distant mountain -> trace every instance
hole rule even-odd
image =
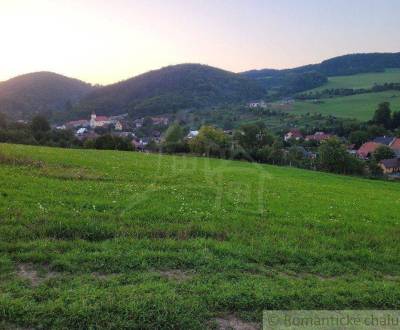
[[[254,70],[241,73],[242,76],[255,79],[271,92],[272,91],[277,94],[286,95],[304,91],[321,86],[327,81],[327,77],[333,76],[350,75],[371,72],[381,72],[388,68],[400,68],[400,53],[370,53],[366,54],[353,54],[341,56],[326,60],[318,64],[312,64],[291,69],[277,70],[270,69]]]
[[[265,91],[255,80],[230,72],[204,65],[196,64],[181,64],[152,71],[127,80],[100,88],[85,96],[79,104],[78,111],[86,114],[94,110],[102,114],[115,114],[128,112],[133,116],[142,116],[156,114],[168,113],[187,108],[197,108],[215,105],[241,102],[261,98],[265,95]]]
[[[76,79],[69,78],[61,75],[49,72],[36,72],[22,75],[0,83],[0,112],[6,113],[9,117],[17,119],[26,119],[31,117],[36,114],[43,114],[53,117],[59,115],[63,116],[68,112],[72,110],[73,105],[77,103],[83,96],[94,89],[91,85]]]

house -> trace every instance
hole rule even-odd
[[[78,134],[76,135],[78,139],[82,141],[87,140],[93,140],[100,136],[99,135],[92,131],[90,131],[86,130],[83,134]]]
[[[142,127],[144,122],[144,118],[139,118],[141,119],[137,119],[133,121],[133,124],[135,128],[140,128]]]
[[[82,119],[80,120],[72,121],[65,123],[65,125],[64,126],[69,129],[80,128],[86,128],[90,126],[90,122],[88,120]]]
[[[138,150],[142,149],[142,146],[140,142],[135,139],[134,138],[131,142],[131,143],[134,148],[134,149]]]
[[[98,116],[94,113],[92,113],[91,116],[90,123],[90,127],[93,129],[97,127],[103,127],[112,123],[110,119],[108,117],[104,116]]]
[[[124,138],[133,138],[135,136],[134,133],[130,132],[114,132],[113,135],[118,136]]]
[[[388,146],[395,152],[396,156],[400,158],[400,138],[396,138],[391,142],[392,143]]]
[[[368,159],[382,144],[374,142],[366,142],[358,149],[357,154],[360,158],[364,159]]]
[[[317,158],[317,154],[310,151],[307,151],[304,147],[300,146],[296,148],[302,153],[304,158],[309,159],[315,159]]]
[[[88,132],[88,129],[84,127],[80,128],[79,128],[76,133],[78,135],[82,135]]]
[[[123,130],[123,126],[121,122],[122,121],[116,120],[118,121],[115,121],[114,125],[114,129],[118,131],[122,131]]]
[[[297,129],[293,129],[284,135],[284,139],[286,142],[292,139],[296,140],[297,141],[304,138],[303,134]]]
[[[395,139],[394,137],[388,136],[382,136],[374,139],[373,142],[383,145],[390,146],[391,144]]]
[[[166,117],[151,117],[151,119],[153,123],[153,125],[164,125],[164,126],[168,125],[169,121],[170,120]]]
[[[123,114],[119,115],[111,116],[109,118],[110,121],[115,123],[117,121],[121,121],[127,119],[128,115],[129,117],[128,113]]]
[[[357,153],[356,145],[354,144],[350,144],[346,146],[346,149],[349,154],[356,155]]]
[[[398,158],[395,158],[391,159],[386,159],[379,162],[379,165],[382,169],[384,174],[393,174],[400,173],[400,159]]]
[[[197,130],[192,130],[188,133],[187,138],[190,139],[191,139],[195,137],[199,134],[199,131]]]
[[[333,135],[324,133],[325,132],[316,132],[315,134],[306,136],[305,139],[307,141],[315,141],[320,142],[326,140],[327,140],[333,137]]]
[[[250,107],[248,108],[265,108],[267,107],[267,103],[265,101],[261,100],[262,101],[256,101],[250,102],[248,106]]]

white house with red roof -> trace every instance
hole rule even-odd
[[[93,112],[91,115],[90,123],[90,127],[93,129],[97,127],[102,127],[106,125],[112,124],[112,122],[109,117],[103,116],[98,116]]]
[[[304,138],[304,137],[300,130],[296,129],[293,129],[289,131],[289,132],[285,134],[284,139],[286,142],[292,139],[297,140],[297,141]]]

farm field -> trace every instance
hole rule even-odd
[[[347,96],[321,99],[321,103],[315,103],[312,101],[297,101],[292,105],[282,110],[294,113],[308,113],[317,112],[326,115],[332,115],[345,118],[353,118],[365,121],[372,119],[374,113],[379,103],[386,102],[390,102],[392,110],[396,111],[400,111],[400,91],[384,91],[386,92],[362,94]]]
[[[375,84],[394,83],[400,83],[400,69],[386,69],[385,72],[369,73],[358,74],[354,75],[344,76],[329,77],[326,84],[310,91],[321,91],[325,89],[329,89],[352,88],[356,89],[365,88],[372,88]]]
[[[0,328],[53,328],[84,329],[88,328],[177,329],[196,329],[217,328],[233,320],[255,328],[261,324],[262,309],[400,309],[400,184],[362,179],[288,168],[212,159],[127,152],[75,150],[0,144]]]

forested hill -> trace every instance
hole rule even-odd
[[[0,83],[0,112],[6,113],[10,118],[20,119],[29,118],[38,113],[53,116],[59,113],[64,113],[71,110],[73,105],[83,96],[94,89],[91,85],[76,79],[69,78],[61,75],[49,72],[38,72],[21,75]]]
[[[134,116],[139,116],[171,112],[186,108],[195,108],[220,104],[234,103],[262,98],[266,92],[255,80],[230,72],[204,65],[196,64],[182,64],[164,68],[146,73],[130,79],[98,89],[89,94],[80,102],[78,111],[82,113],[89,113],[94,109],[100,113],[113,114],[127,112]]]
[[[261,83],[264,87],[283,95],[299,92],[321,86],[327,81],[327,77],[335,76],[350,75],[361,73],[374,72],[381,72],[388,68],[400,68],[400,53],[370,53],[368,54],[353,54],[341,56],[329,59],[317,64],[303,66],[291,69],[277,70],[270,69],[254,70],[243,72],[242,75],[246,77],[255,79]]]

